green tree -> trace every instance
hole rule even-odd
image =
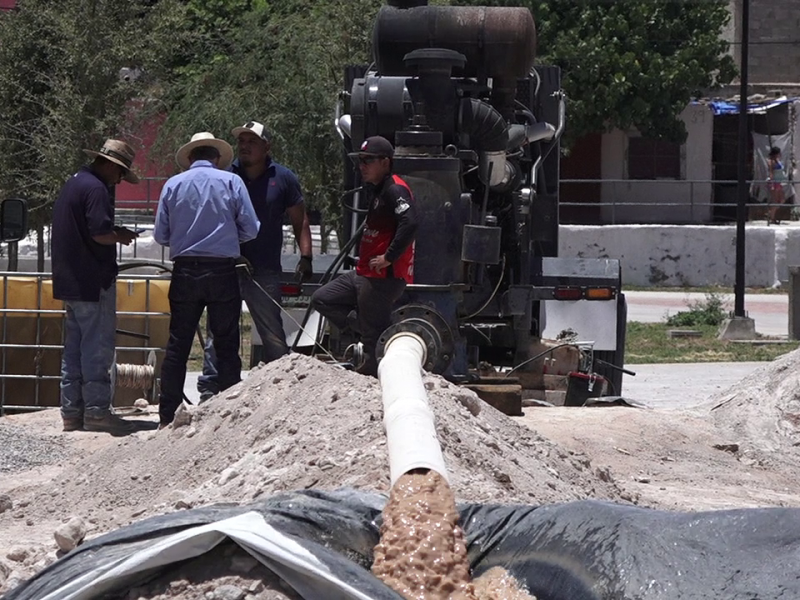
[[[466,0],[452,4],[529,6],[537,24],[537,64],[558,64],[562,69],[562,83],[569,100],[567,135],[569,142],[585,134],[616,127],[624,130],[635,126],[643,135],[683,142],[686,136],[685,127],[678,117],[691,98],[732,80],[735,74],[734,61],[727,55],[728,45],[720,36],[730,17],[727,0],[711,0],[700,2],[689,0],[635,0],[599,2],[595,0],[521,0],[514,1]]]
[[[39,268],[43,268],[43,227],[50,222],[52,205],[65,178],[87,159],[80,149],[99,147],[106,136],[130,137],[125,127],[127,103],[137,94],[136,86],[120,80],[120,68],[144,66],[150,57],[146,40],[153,3],[146,0],[119,2],[112,0],[65,0],[55,3],[45,0],[20,0],[16,9],[0,15],[0,175],[0,187],[4,194],[27,198],[31,208],[31,226],[39,232]]]
[[[198,21],[175,35],[186,41],[172,48],[177,54],[163,59],[162,63],[176,66],[160,71],[157,100],[151,107],[168,115],[159,135],[159,146],[167,153],[196,131],[207,130],[227,139],[233,127],[251,119],[264,122],[273,133],[273,156],[298,174],[309,210],[319,210],[324,216],[323,245],[329,231],[338,224],[342,173],[341,143],[334,129],[335,102],[342,85],[345,64],[369,62],[369,43],[372,21],[382,3],[378,0],[352,0],[346,3],[308,0],[284,0],[279,3],[245,2],[236,18],[211,17],[202,8],[214,3],[202,0],[193,0],[184,6]],[[192,58],[185,49],[198,43],[191,35],[200,36],[203,51]]]

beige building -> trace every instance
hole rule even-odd
[[[638,132],[616,130],[582,139],[569,157],[562,162],[562,200],[562,223],[656,223],[671,224],[725,222],[734,220],[737,196],[738,110],[739,81],[735,81],[710,98],[688,105],[681,116],[689,135],[684,145],[644,138]],[[751,105],[749,123],[753,148],[748,149],[749,161],[756,166],[756,179],[763,170],[764,149],[776,144],[782,148],[784,161],[794,180],[798,180],[798,162],[795,157],[800,156],[800,129],[798,125],[800,86],[800,0],[750,0],[749,95]],[[741,57],[741,0],[730,0],[732,18],[723,36],[731,45],[731,54],[738,63]],[[766,200],[765,194],[755,189],[758,200]],[[792,185],[786,192],[787,198],[795,193]]]
[[[712,172],[713,112],[708,104],[689,105],[681,115],[689,136],[684,144],[674,144],[643,139],[638,133],[615,130],[602,136],[601,159],[601,174],[602,220],[607,223],[693,223],[712,221],[712,207],[709,201],[712,195]]]

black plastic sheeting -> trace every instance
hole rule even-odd
[[[746,509],[692,513],[666,512],[594,501],[583,501],[542,507],[463,504],[460,508],[468,543],[470,561],[476,577],[493,566],[504,566],[540,600],[648,600],[652,599],[709,600],[783,600],[800,598],[800,509],[782,508]],[[147,519],[87,542],[5,596],[5,600],[36,600],[59,589],[65,582],[181,530],[226,519],[250,511],[258,511],[272,527],[299,542],[345,582],[375,600],[396,600],[400,597],[369,573],[373,548],[378,541],[383,495],[341,489],[335,492],[309,491],[283,494],[244,506],[216,506],[189,510]],[[126,581],[125,589],[145,581]]]

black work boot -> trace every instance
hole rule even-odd
[[[364,362],[357,368],[355,370],[357,373],[377,378],[378,376],[378,361],[369,355],[366,355]]]
[[[358,314],[356,310],[351,310],[346,317],[347,324],[351,331],[357,334],[361,334],[359,323],[359,319]]]
[[[79,416],[75,417],[62,417],[62,422],[63,426],[62,431],[67,432],[78,431],[83,429],[84,423],[83,424],[84,419],[83,416]]]
[[[109,411],[98,415],[85,415],[83,422],[84,430],[94,432],[105,432],[115,436],[123,436],[132,433],[136,430],[135,426],[131,423],[115,415]]]

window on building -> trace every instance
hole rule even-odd
[[[658,179],[662,178],[681,179],[681,145],[673,142],[641,137],[630,137],[628,147],[628,179]]]

